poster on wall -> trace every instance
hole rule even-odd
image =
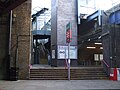
[[[68,59],[68,46],[63,46],[59,45],[58,48],[58,59]],[[70,59],[77,59],[77,46],[70,46],[70,53],[69,56],[70,54]]]

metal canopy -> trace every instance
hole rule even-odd
[[[116,11],[114,13],[110,14],[109,19],[109,23],[112,24],[119,24],[120,26],[120,10]]]
[[[9,12],[11,10],[15,8],[24,2],[28,0],[0,0],[0,14]]]

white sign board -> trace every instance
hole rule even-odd
[[[68,59],[68,46],[60,46],[62,45],[58,46],[58,59]],[[77,59],[77,46],[70,46],[70,53],[69,56],[70,54],[70,59]]]

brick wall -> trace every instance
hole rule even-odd
[[[30,48],[31,40],[31,0],[29,0],[27,1],[13,10],[13,19],[12,34],[12,40],[11,44],[12,42],[11,48],[12,46],[11,53],[11,67],[15,65],[13,63],[16,58],[16,50],[18,44],[18,56],[17,60],[16,64],[17,62],[17,66],[19,69],[19,79],[28,79],[29,77],[29,68],[30,58],[30,54],[31,46]],[[18,40],[17,38],[18,36]]]

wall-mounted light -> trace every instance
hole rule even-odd
[[[103,47],[100,47],[100,49],[103,49]]]
[[[97,47],[86,47],[89,49],[95,49]]]
[[[88,39],[89,42],[91,39]]]
[[[102,45],[102,43],[93,43],[97,45]]]
[[[12,18],[13,24],[16,20],[16,16],[17,18],[16,14],[13,13],[12,16]]]

